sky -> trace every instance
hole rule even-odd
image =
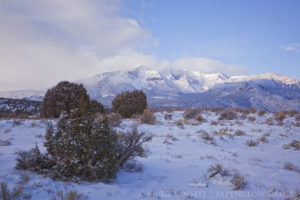
[[[220,72],[229,76],[236,75],[258,74],[270,72],[277,73],[300,80],[300,0],[294,0],[125,0],[0,0],[0,91],[30,89],[42,89],[50,87],[62,80],[72,81],[87,78],[103,72],[132,69],[142,65],[157,69],[172,68],[191,70],[197,70],[203,73],[213,73]]]

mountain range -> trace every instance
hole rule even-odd
[[[200,73],[199,71],[177,70],[167,69],[169,70],[157,70],[142,66],[133,70],[108,72],[100,74],[90,78],[77,81],[85,86],[91,98],[100,101],[105,107],[111,107],[111,101],[120,92],[130,90],[143,90],[147,95],[148,103],[150,107],[181,107],[185,108],[196,107],[237,107],[246,108],[253,107],[261,110],[265,110],[275,112],[283,110],[296,110],[300,113],[300,81],[273,73],[268,73],[259,75],[239,76],[233,76],[229,77],[221,73],[207,74]],[[46,90],[41,91],[33,90],[17,91],[0,92],[0,97],[13,98],[26,98],[36,100],[41,100]]]

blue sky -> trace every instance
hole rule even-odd
[[[203,73],[213,73],[220,72],[228,75],[255,74],[274,72],[300,80],[300,0],[294,0],[62,0],[0,0],[0,91],[24,89],[41,89],[50,87],[62,80],[68,80],[72,81],[86,78],[107,71],[132,69],[142,65],[158,69],[167,68],[175,68],[191,70],[197,70]]]
[[[300,80],[300,1],[296,0],[253,0],[249,1],[243,0],[152,0],[146,1],[132,0],[128,0],[128,15],[139,19],[142,25],[152,33],[153,37],[158,39],[160,45],[144,50],[148,53],[154,54],[161,58],[175,59],[179,57],[192,56],[199,56],[220,61],[226,63],[243,66],[249,74],[256,73],[275,72],[289,76]]]

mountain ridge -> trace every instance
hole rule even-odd
[[[251,107],[271,111],[279,111],[285,109],[294,109],[300,112],[300,81],[274,73],[268,73],[256,75],[233,76],[229,77],[221,73],[205,74],[197,71],[166,69],[162,70],[156,70],[145,66],[141,66],[133,70],[121,70],[99,74],[87,79],[77,80],[84,85],[92,99],[96,99],[102,103],[107,107],[111,107],[111,100],[119,93],[125,91],[138,90],[142,90],[147,94],[148,102],[151,107],[214,107],[218,106],[225,107],[240,107],[244,108]],[[26,92],[22,91],[23,97],[38,99],[36,94],[43,96],[42,92],[30,92],[25,96]],[[4,97],[9,97],[9,92],[6,92]],[[15,91],[14,96],[20,97],[21,95],[16,95]],[[1,97],[4,92],[0,92]]]

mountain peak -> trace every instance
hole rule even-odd
[[[299,81],[292,78],[287,77],[276,73],[269,72],[269,73],[262,74],[261,76],[267,79],[271,79],[281,83],[289,85],[294,84],[299,84]]]

